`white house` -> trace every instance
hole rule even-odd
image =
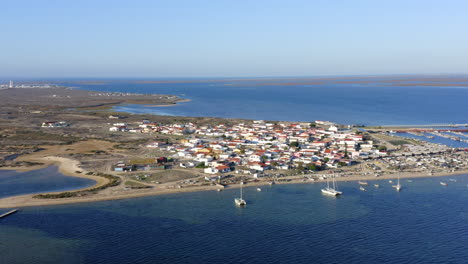
[[[205,168],[204,171],[204,173],[209,174],[214,174],[218,173],[218,170],[216,168],[208,167],[210,168]]]

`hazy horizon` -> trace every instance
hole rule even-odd
[[[459,74],[468,72],[468,36],[463,33],[468,22],[468,2],[457,0],[445,2],[419,0],[410,2],[401,0],[386,2],[365,0],[339,3],[300,0],[288,1],[204,1],[156,1],[142,0],[135,3],[126,1],[37,1],[28,0],[4,2],[0,19],[5,40],[0,43],[2,65],[0,71],[2,78],[213,78],[252,77],[377,75]]]
[[[468,76],[468,73],[441,73],[401,74],[395,73],[397,74],[373,74],[337,75],[327,75],[305,76],[182,76],[178,77],[174,76],[157,77],[147,76],[81,76],[61,77],[57,76],[47,77],[24,77],[20,76],[14,77],[4,76],[0,76],[0,82],[10,81],[8,80],[17,81],[52,81],[56,80],[61,81],[101,81],[99,80],[105,81],[120,80],[118,81],[133,80],[202,80],[231,80],[254,79],[276,79],[280,80],[285,79],[308,79],[335,78],[340,79],[364,77],[367,78],[377,78],[381,77],[388,78],[411,77],[419,78],[434,77],[464,77]]]

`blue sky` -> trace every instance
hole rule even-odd
[[[62,0],[53,1],[47,0],[36,1],[6,0],[2,2],[0,18],[0,32],[2,36],[0,43],[0,77],[221,77],[244,76],[297,76],[438,73],[468,73],[468,1],[423,1],[377,0],[329,1],[299,0],[278,1],[274,0],[194,0],[190,1],[168,0],[164,1],[152,0],[129,1],[115,0],[76,1]]]

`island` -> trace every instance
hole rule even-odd
[[[369,127],[339,124],[327,121],[316,120],[308,122],[287,122],[276,120],[249,120],[203,117],[184,117],[121,113],[112,111],[111,106],[128,103],[148,105],[173,105],[185,100],[173,95],[151,95],[77,90],[65,87],[37,88],[8,88],[0,90],[0,95],[6,102],[0,106],[0,145],[0,169],[31,170],[57,165],[64,174],[77,177],[83,177],[95,180],[96,185],[84,189],[64,192],[23,195],[0,199],[0,208],[4,208],[97,201],[181,192],[206,191],[220,191],[226,188],[238,188],[240,182],[252,186],[269,184],[312,183],[323,182],[332,177],[338,181],[363,181],[367,180],[440,176],[468,173],[467,153],[465,149],[458,149],[399,136],[393,132],[421,133],[411,127]],[[432,129],[430,133],[439,133],[438,129]]]

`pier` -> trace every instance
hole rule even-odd
[[[411,127],[409,128],[416,127],[451,127],[455,128],[460,127],[468,127],[468,124],[428,124],[426,125],[383,125],[380,127]]]
[[[415,128],[415,129],[397,130],[395,130],[395,132],[400,133],[409,133],[407,132],[419,133],[428,132],[426,133],[435,132],[458,132],[456,133],[468,132],[468,129],[421,129]]]
[[[0,214],[0,219],[1,219],[10,215],[17,212],[18,210],[19,209],[15,209],[11,210],[1,215]]]

